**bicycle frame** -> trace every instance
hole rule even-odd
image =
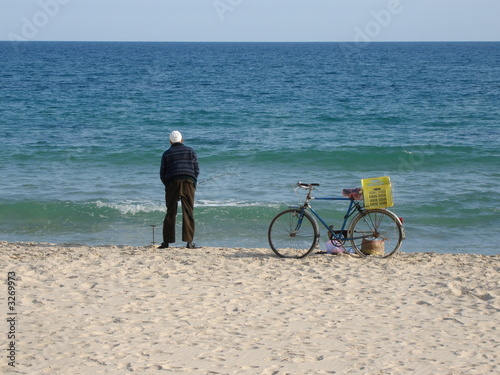
[[[354,199],[341,197],[336,198],[334,197],[325,197],[315,198],[311,197],[309,192],[303,205],[299,207],[295,206],[291,206],[288,208],[296,208],[301,210],[301,216],[297,222],[296,231],[300,229],[304,215],[304,212],[307,210],[311,212],[315,217],[322,224],[335,240],[342,242],[351,240],[360,239],[364,238],[364,236],[358,237],[348,237],[346,236],[342,237],[342,233],[346,233],[347,229],[347,223],[349,218],[354,214],[358,212],[362,213],[363,209]],[[317,200],[340,201],[350,201],[346,212],[344,218],[341,228],[339,230],[335,230],[328,225],[325,221],[309,204],[309,200]],[[336,232],[340,234],[338,236]]]

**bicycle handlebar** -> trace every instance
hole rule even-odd
[[[297,187],[306,188],[304,189],[309,189],[315,186],[320,186],[319,183],[308,183],[310,184],[306,183],[298,182],[297,185]]]

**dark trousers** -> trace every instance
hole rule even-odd
[[[181,200],[182,210],[182,240],[186,242],[192,242],[194,237],[195,227],[194,214],[193,216],[194,206],[194,197],[196,188],[193,181],[188,179],[175,180],[167,186],[165,196],[167,211],[163,223],[163,244],[175,243],[175,227],[178,205],[178,201]]]

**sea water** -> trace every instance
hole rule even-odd
[[[197,151],[201,170],[195,199],[196,243],[204,246],[267,247],[267,227],[277,212],[300,202],[293,189],[297,181],[319,183],[314,196],[328,197],[341,196],[342,189],[359,187],[362,178],[390,176],[393,184],[395,206],[390,209],[404,219],[407,238],[400,250],[489,254],[498,253],[499,203],[500,43],[167,43],[1,42],[0,47],[0,125],[1,135],[0,240],[68,243],[144,245],[161,242],[160,232],[165,211],[163,186],[159,178],[160,159],[172,130],[181,130],[187,144]],[[346,204],[313,200],[312,204],[329,223],[340,227]],[[326,230],[322,230],[322,243],[327,241]]]

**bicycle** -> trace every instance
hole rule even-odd
[[[301,188],[308,190],[305,201],[299,206],[292,206],[276,215],[270,224],[268,231],[268,240],[273,252],[280,257],[287,258],[303,258],[307,256],[318,246],[320,234],[319,226],[317,220],[327,229],[328,237],[332,244],[351,256],[356,257],[365,257],[369,255],[384,258],[390,257],[399,250],[405,235],[402,219],[392,212],[384,208],[366,208],[362,201],[355,199],[355,195],[351,194],[347,197],[312,197],[310,192],[320,185],[316,183],[309,184],[298,182],[294,192]],[[342,225],[337,231],[333,226],[329,226],[310,205],[310,200],[350,201]],[[352,221],[347,225],[350,217]],[[346,247],[351,245],[352,249]]]

